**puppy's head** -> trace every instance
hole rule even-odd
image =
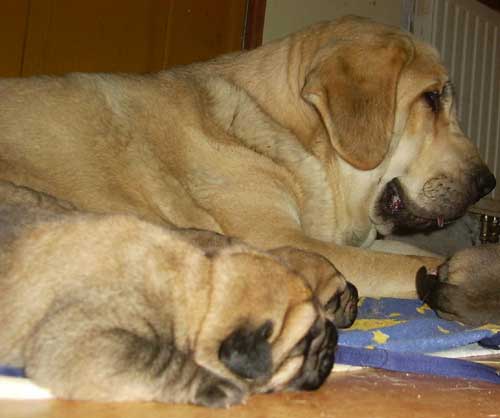
[[[342,290],[334,277],[329,284],[319,280],[311,285],[304,275],[290,267],[282,258],[267,252],[258,251],[239,242],[225,244],[219,240],[218,250],[210,245],[212,293],[208,310],[198,335],[196,356],[197,361],[217,374],[237,383],[248,387],[250,391],[263,392],[290,389],[312,390],[320,386],[330,373],[334,362],[334,353],[337,342],[337,332],[333,322],[336,311],[340,317],[345,315],[340,305],[346,305],[347,298],[342,294],[350,294],[351,288],[342,283]],[[330,302],[332,312],[327,312],[328,302],[333,299],[336,303]],[[343,324],[351,321],[351,312],[348,320],[338,320]],[[312,260],[320,261],[313,255]],[[312,270],[313,262],[308,262]]]

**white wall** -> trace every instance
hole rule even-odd
[[[352,14],[369,17],[381,22],[396,26],[400,26],[401,12],[401,0],[395,0],[278,0],[267,0],[266,13],[263,38],[263,42],[275,39],[296,31],[315,22],[323,20],[330,20],[348,14]]]

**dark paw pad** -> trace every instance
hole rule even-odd
[[[432,295],[433,291],[435,291],[439,284],[439,279],[438,275],[433,274],[429,274],[425,267],[421,267],[418,271],[416,277],[416,285],[417,293],[420,299],[424,302],[428,302]]]

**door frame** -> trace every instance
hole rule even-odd
[[[243,49],[253,49],[262,45],[265,18],[266,4],[266,0],[247,0],[247,6],[244,30],[243,43]]]

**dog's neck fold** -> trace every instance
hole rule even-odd
[[[315,109],[301,97],[301,93],[315,55],[326,43],[332,40],[333,35],[332,25],[328,23],[320,23],[315,26],[319,36],[311,36],[310,32],[300,32],[289,37],[268,43],[258,49],[245,53],[230,61],[228,65],[224,65],[224,60],[218,61],[223,65],[218,68],[221,75],[248,93],[271,118],[295,134],[304,147],[314,154],[314,148],[318,141],[318,135],[328,140],[324,127]]]

